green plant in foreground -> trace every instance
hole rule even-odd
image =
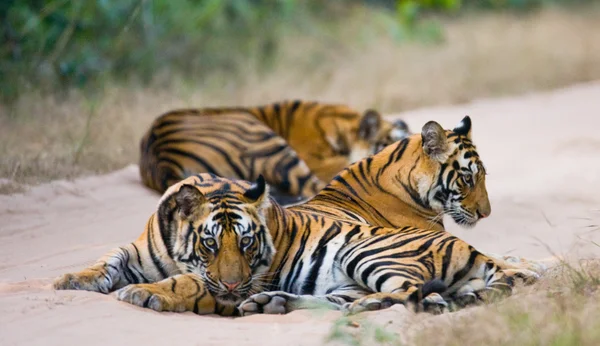
[[[356,346],[377,344],[394,345],[401,345],[398,335],[388,330],[383,326],[369,321],[360,317],[352,317],[342,316],[333,322],[330,332],[326,339],[326,343],[337,342],[352,346]]]

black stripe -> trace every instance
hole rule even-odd
[[[313,262],[308,275],[301,290],[301,294],[313,294],[316,285],[316,281],[317,281],[320,268],[322,267],[323,261],[327,253],[327,248],[326,246],[321,249],[317,250],[313,255]],[[316,255],[316,259],[314,259],[314,255]]]
[[[154,238],[152,229],[150,228],[148,231],[148,250],[153,263],[156,268],[162,276],[160,279],[165,279],[163,278],[169,277],[168,276],[161,264],[161,260],[157,257],[153,246]]]
[[[305,230],[306,230],[301,239],[299,248],[296,252],[291,264],[290,269],[292,275],[288,275],[284,283],[284,290],[288,292],[292,292],[291,287],[296,281],[302,270],[303,264],[302,260],[304,251],[305,249],[306,243],[310,235],[310,228],[305,226]]]
[[[472,268],[479,253],[475,249],[470,246],[469,247],[469,251],[471,251],[471,253],[468,261],[466,265],[459,271],[455,274],[449,286],[451,287],[453,284],[461,280]]]
[[[443,255],[442,264],[442,270],[441,277],[442,281],[446,281],[448,270],[452,262],[453,258],[453,247],[455,242],[452,238],[450,244],[446,247],[444,257]]]
[[[213,166],[209,164],[203,159],[191,153],[181,150],[173,148],[167,148],[169,149],[164,149],[163,151],[170,154],[180,155],[188,158],[203,166],[212,173],[215,172],[219,172]],[[165,159],[163,158],[159,158],[160,161],[165,161]]]

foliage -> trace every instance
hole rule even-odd
[[[183,0],[90,0],[86,1],[66,0],[3,0],[0,4],[0,81],[1,95],[4,100],[14,99],[25,90],[37,89],[54,91],[99,84],[106,78],[148,82],[161,72],[176,73],[195,78],[203,78],[209,73],[217,73],[223,78],[242,75],[241,71],[249,65],[258,70],[268,70],[278,50],[281,34],[292,28],[309,28],[315,23],[328,23],[333,18],[343,18],[348,9],[357,6],[376,6],[397,20],[389,27],[398,40],[413,39],[437,42],[442,38],[442,28],[434,21],[423,20],[423,14],[439,12],[452,14],[469,7],[526,9],[540,5],[551,0],[398,0],[378,1],[342,0],[327,2],[312,0],[205,0],[201,1]]]
[[[1,33],[5,40],[0,50],[2,86],[4,94],[19,91],[4,89],[8,87],[39,85],[48,81],[52,84],[58,82],[63,86],[83,86],[107,75],[120,78],[136,77],[146,81],[164,66],[175,66],[184,73],[194,75],[214,69],[232,73],[239,64],[238,60],[249,55],[255,56],[259,61],[268,60],[274,53],[277,36],[281,31],[282,24],[290,21],[290,16],[300,7],[297,0],[243,0],[231,1],[209,0],[199,2],[188,0],[177,1],[163,0],[96,0],[90,1],[56,0],[48,2],[41,0],[4,0],[0,8]]]

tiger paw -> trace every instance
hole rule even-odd
[[[548,270],[557,266],[564,262],[564,258],[561,256],[553,256],[541,259],[530,259],[522,257],[514,256],[506,255],[508,256],[501,256],[502,259],[508,263],[514,264],[516,268],[525,269],[529,270],[541,275],[548,271]]]
[[[393,305],[398,304],[402,304],[402,300],[396,299],[390,295],[385,293],[375,293],[358,299],[351,303],[346,303],[342,308],[345,315],[353,315],[362,312],[367,311],[371,311],[387,309]]]
[[[434,314],[441,314],[449,311],[448,308],[449,307],[448,303],[440,294],[436,293],[431,293],[426,297],[422,300],[423,310],[426,312]]]
[[[514,278],[519,280],[525,285],[531,285],[537,282],[541,277],[542,276],[535,271],[525,269],[521,269],[519,270],[505,270],[506,273]]]
[[[120,289],[116,293],[117,299],[140,307],[149,308],[156,311],[182,312],[186,311],[185,304],[175,297],[172,297],[167,294],[162,289],[151,284],[133,284]]]
[[[253,295],[241,303],[238,307],[241,316],[245,316],[262,313],[267,314],[284,314],[288,312],[287,306],[289,302],[297,298],[295,295],[278,291],[273,292],[264,292]]]
[[[481,279],[471,279],[461,287],[457,291],[454,295],[454,298],[452,302],[452,309],[455,310],[464,308],[468,306],[475,305],[482,303],[478,296],[476,292],[483,292],[486,288],[486,282]]]
[[[72,273],[65,274],[54,280],[53,285],[54,289],[59,290],[84,290],[105,293],[105,294],[109,292],[112,284],[108,278],[108,277],[101,275],[97,272],[88,272],[84,271],[84,272],[72,274]]]

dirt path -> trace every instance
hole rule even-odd
[[[110,248],[127,243],[138,236],[159,199],[157,195],[141,186],[136,167],[132,166],[108,175],[85,178],[72,182],[57,182],[34,188],[25,194],[0,197],[0,344],[5,345],[61,345],[75,343],[94,345],[137,343],[143,342],[194,345],[219,345],[225,343],[275,345],[321,344],[331,329],[331,322],[340,316],[337,312],[318,313],[303,311],[281,316],[253,316],[240,319],[232,319],[186,314],[155,313],[118,302],[111,296],[85,292],[54,292],[49,287],[52,278],[64,272],[77,270],[92,262]],[[473,117],[474,138],[489,173],[488,185],[493,211],[491,217],[470,230],[461,230],[448,221],[448,229],[484,251],[538,258],[549,256],[548,249],[579,258],[600,255],[598,228],[600,211],[600,83],[591,83],[549,93],[495,100],[483,100],[461,106],[427,109],[401,114],[416,131],[428,120],[435,119],[445,127],[453,127],[466,113]],[[373,320],[393,323],[389,329],[401,333],[404,321],[412,316],[402,306],[368,316]]]

